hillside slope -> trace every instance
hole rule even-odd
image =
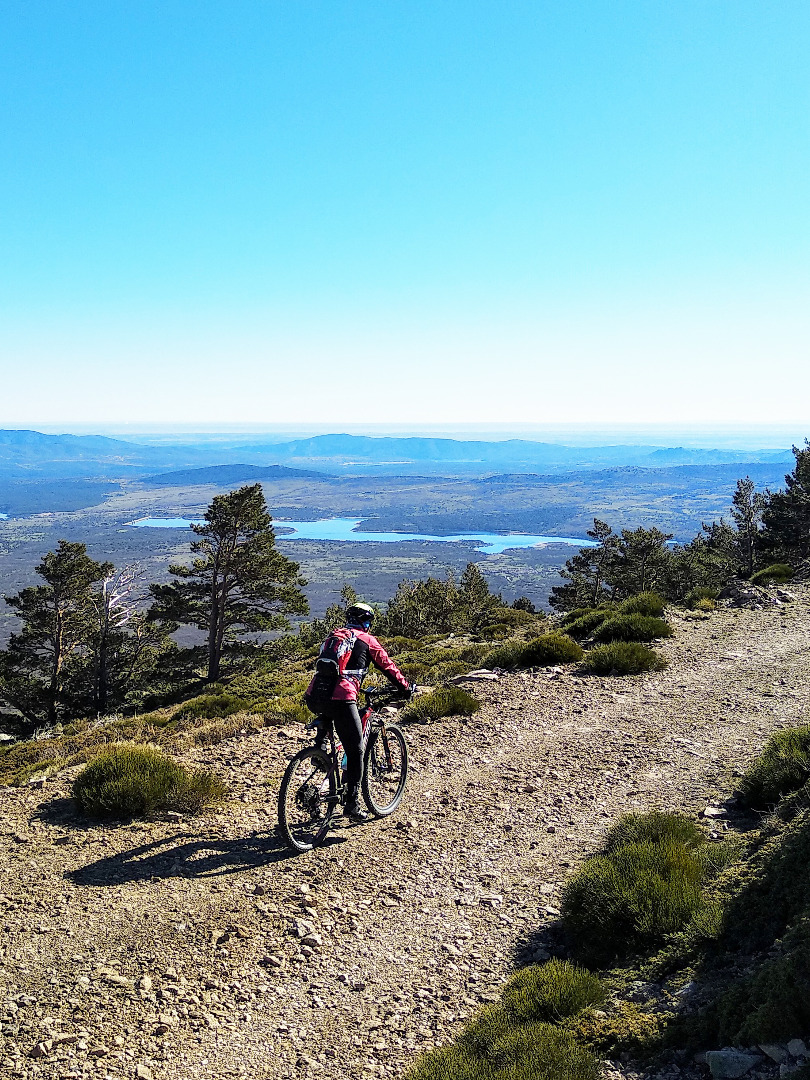
[[[296,730],[267,730],[194,752],[188,759],[214,767],[233,785],[235,800],[210,818],[125,826],[75,825],[67,796],[71,777],[61,776],[37,790],[0,790],[3,847],[0,856],[0,900],[5,908],[1,948],[2,1075],[76,1078],[94,1062],[94,1075],[185,1080],[245,1075],[265,1078],[399,1076],[420,1050],[443,1040],[482,1002],[490,1001],[518,959],[543,950],[542,925],[554,917],[556,890],[613,819],[626,810],[657,807],[697,812],[733,787],[733,772],[747,764],[772,730],[803,719],[810,701],[810,591],[805,587],[796,603],[764,611],[720,612],[704,622],[678,621],[676,637],[664,647],[672,662],[665,673],[629,679],[582,679],[569,672],[511,675],[476,688],[485,705],[472,719],[408,728],[414,768],[404,807],[390,820],[337,833],[330,847],[304,857],[288,858],[273,834],[275,793],[285,759],[300,745]],[[304,948],[299,935],[316,934]]]

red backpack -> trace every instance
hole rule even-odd
[[[315,669],[315,674],[304,696],[305,703],[312,712],[317,713],[322,712],[332,700],[333,694],[351,657],[357,638],[356,631],[348,628],[340,628],[331,632],[322,645]]]

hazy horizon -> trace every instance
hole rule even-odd
[[[719,424],[715,425],[597,424],[432,424],[305,424],[157,424],[145,422],[128,424],[52,422],[11,423],[0,420],[0,430],[33,430],[48,434],[98,435],[139,442],[176,443],[200,441],[247,442],[253,438],[271,444],[328,434],[363,435],[373,437],[403,437],[448,438],[463,441],[502,441],[517,439],[534,442],[585,447],[614,445],[753,450],[785,449],[810,437],[810,424]]]

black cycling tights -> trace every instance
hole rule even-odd
[[[346,782],[349,789],[357,790],[361,782],[363,769],[362,742],[362,725],[356,702],[332,701],[325,713],[333,722],[337,735],[341,742],[347,757]]]

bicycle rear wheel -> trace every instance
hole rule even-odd
[[[387,816],[395,810],[402,800],[408,774],[408,758],[407,747],[403,733],[396,725],[386,725],[372,731],[366,748],[362,786],[363,797],[369,809],[378,817]]]
[[[307,747],[292,758],[285,772],[279,793],[278,812],[280,830],[288,844],[297,851],[307,851],[323,842],[329,830],[329,825],[337,804],[337,788],[335,771],[327,754],[313,747]]]

